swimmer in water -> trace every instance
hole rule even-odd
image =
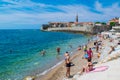
[[[43,49],[40,54],[43,56],[45,56],[46,53],[47,52]]]

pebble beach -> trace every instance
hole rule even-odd
[[[102,39],[102,45],[100,50],[99,51],[101,54],[100,58],[97,57],[98,53],[93,49],[92,48],[93,52],[93,57],[92,62],[95,68],[96,67],[107,66],[107,69],[103,71],[93,73],[91,72],[88,74],[85,73],[81,74],[83,75],[79,74],[83,66],[86,65],[87,61],[86,60],[82,58],[84,52],[83,50],[77,51],[71,56],[72,61],[75,65],[71,67],[71,77],[69,78],[68,79],[65,75],[66,69],[64,61],[64,59],[62,63],[53,69],[48,72],[48,73],[41,77],[37,76],[36,75],[35,80],[89,80],[89,77],[92,77],[93,80],[98,80],[103,79],[106,78],[104,79],[109,79],[110,74],[112,78],[109,80],[120,80],[118,79],[119,73],[119,72],[116,73],[116,72],[117,70],[114,68],[118,67],[116,68],[119,69],[118,65],[119,63],[120,50],[119,49],[120,46],[116,44],[118,43],[118,41],[117,37],[116,40],[114,37],[112,44],[109,37],[109,39],[108,39]],[[88,46],[88,48],[90,48],[94,47],[94,41],[92,41],[87,44]],[[110,46],[114,46],[115,47],[115,51],[111,51],[111,50]],[[113,66],[114,64],[115,62],[115,66]],[[104,77],[103,74],[104,74],[105,74]],[[111,52],[110,54],[108,53]],[[116,71],[112,71],[115,70],[116,70]],[[102,75],[103,77],[102,79]],[[100,38],[99,39],[100,41]]]
[[[68,78],[65,76],[66,67],[65,66],[64,60],[63,63],[59,65],[47,73],[47,74],[42,77],[36,77],[36,79],[34,80],[63,80]],[[81,50],[80,51],[76,51],[74,54],[74,55],[71,56],[72,61],[75,65],[71,67],[71,78],[70,79],[72,80],[73,78],[72,77],[79,71],[80,71],[83,65],[86,65],[87,61],[84,59],[82,59],[83,55],[83,52],[85,51]],[[89,43],[88,46],[88,47],[92,47],[93,45],[93,41]],[[93,60],[96,60],[97,62],[97,56],[95,53],[94,56]]]

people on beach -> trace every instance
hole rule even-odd
[[[87,49],[88,58],[88,62],[91,62],[93,56],[93,52],[91,48],[90,47],[88,51]]]
[[[88,59],[88,55],[87,50],[84,50],[84,54],[82,58],[86,59],[87,60]]]
[[[77,50],[79,50],[77,51],[81,50],[81,46],[78,46]]]
[[[56,49],[57,51],[58,56],[60,53],[60,47],[56,47],[58,48]]]
[[[43,56],[45,56],[46,52],[44,49],[39,53]]]
[[[87,45],[83,45],[85,46],[83,48],[85,52],[87,49]]]
[[[96,40],[94,43],[95,48],[97,46],[98,42]]]
[[[88,62],[86,70],[88,72],[93,70],[93,66],[92,62]]]
[[[70,56],[68,52],[67,52],[63,55],[65,55],[65,59],[66,71],[66,77],[70,77],[70,69],[71,65],[70,60]]]
[[[94,43],[94,46],[96,46],[97,42],[96,40]]]
[[[99,57],[100,59],[101,54],[99,51],[97,54],[98,59]]]
[[[97,42],[96,47],[96,52],[100,51],[99,50],[99,46]]]
[[[111,54],[111,52],[115,50],[113,46],[110,46],[111,50],[107,53],[110,54]]]
[[[93,70],[93,66],[92,62],[88,62],[86,66],[83,66],[82,71],[81,69],[80,74],[85,73],[83,72],[88,72]]]

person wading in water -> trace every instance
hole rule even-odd
[[[58,48],[56,49],[59,56],[60,52],[60,47],[56,47]]]

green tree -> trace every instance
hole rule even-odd
[[[115,26],[115,22],[110,22],[110,26]]]
[[[100,22],[95,22],[95,24],[102,23]]]
[[[106,25],[106,23],[104,22],[101,23],[104,25]]]

